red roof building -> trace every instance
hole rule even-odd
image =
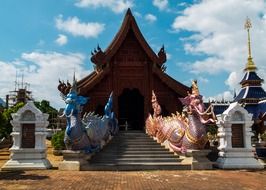
[[[165,73],[166,54],[163,46],[157,54],[153,51],[143,36],[130,9],[128,9],[121,26],[118,32],[109,46],[103,51],[99,46],[92,53],[91,61],[94,63],[94,71],[90,74],[78,82],[78,88],[80,95],[90,97],[89,103],[83,108],[85,112],[95,111],[96,113],[103,114],[104,107],[112,90],[113,92],[113,108],[120,125],[128,124],[131,129],[143,129],[145,120],[151,110],[151,102],[152,90],[154,90],[165,114],[182,110],[182,105],[178,98],[186,96],[190,88],[175,80]]]

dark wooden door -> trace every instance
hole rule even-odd
[[[118,121],[119,119],[119,125],[125,125],[126,121],[128,125],[128,129],[141,130],[143,129],[144,125],[144,98],[140,93],[138,89],[128,90],[130,89],[124,89],[123,93],[119,96],[118,100],[119,110]]]
[[[22,141],[21,148],[35,148],[35,124],[22,124]]]
[[[241,124],[232,124],[232,147],[235,148],[243,148],[244,146],[243,131],[243,125]]]

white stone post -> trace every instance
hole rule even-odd
[[[32,101],[29,101],[26,105],[18,110],[17,113],[12,114],[12,119],[11,123],[13,127],[13,131],[11,134],[13,138],[13,145],[10,149],[11,154],[10,159],[2,168],[2,170],[17,170],[38,169],[46,169],[51,167],[50,162],[46,158],[47,154],[46,153],[46,144],[45,142],[47,130],[46,128],[49,124],[48,119],[49,114],[44,114],[38,109],[37,109]],[[33,137],[26,134],[26,136],[23,136],[22,129],[24,125],[29,125],[34,128],[29,129],[34,130]],[[23,138],[27,140],[34,139],[35,143],[31,148],[22,148]]]
[[[251,127],[253,123],[252,118],[252,114],[250,114],[239,104],[237,102],[230,104],[229,108],[222,113],[221,115],[217,115],[217,119],[218,119],[217,123],[218,129],[219,146],[218,148],[219,152],[219,156],[216,162],[216,166],[220,168],[227,169],[263,169],[264,166],[255,159],[253,151],[251,144],[251,136],[253,135],[251,131]],[[236,147],[238,148],[232,146],[232,125],[236,124],[242,126],[242,134],[243,140],[243,147]]]

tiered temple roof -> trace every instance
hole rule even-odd
[[[254,122],[253,129],[258,133],[262,133],[266,128],[264,124],[266,120],[266,93],[262,87],[263,79],[258,76],[256,72],[257,68],[255,64],[252,59],[251,52],[251,48],[250,33],[251,23],[248,18],[245,24],[245,29],[247,29],[248,35],[248,57],[246,66],[244,70],[245,73],[243,78],[240,82],[241,88],[238,94],[239,95],[235,95],[233,102],[237,102],[241,103],[246,110],[250,113],[253,114],[253,118]],[[222,114],[228,107],[230,103],[222,103],[212,102],[214,109],[215,114]]]
[[[145,52],[148,56],[148,57],[154,65],[152,72],[159,77],[161,81],[165,84],[176,93],[182,96],[187,96],[187,91],[191,90],[188,87],[177,81],[169,76],[164,72],[162,72],[165,66],[164,65],[167,59],[165,50],[163,45],[157,54],[153,51],[143,36],[129,7],[127,11],[121,26],[118,32],[110,44],[104,52],[99,46],[90,54],[92,55],[91,60],[95,65],[95,70],[91,74],[84,78],[78,81],[78,87],[80,92],[83,93],[91,89],[101,81],[106,75],[110,73],[111,69],[110,63],[126,39],[129,33],[133,33],[141,47]]]
[[[247,19],[245,26],[247,30],[248,34],[248,57],[246,66],[244,70],[245,74],[243,78],[240,83],[242,87],[239,93],[235,98],[234,100],[235,102],[244,103],[246,104],[246,108],[252,113],[256,113],[255,112],[257,108],[253,104],[257,105],[261,101],[266,100],[266,93],[262,87],[262,85],[263,79],[262,79],[258,76],[256,72],[257,68],[252,59],[251,52],[250,33],[249,31],[251,27],[251,23],[249,19]]]

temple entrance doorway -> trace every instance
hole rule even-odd
[[[125,88],[122,93],[118,98],[118,118],[119,122],[120,130],[126,130],[124,129],[131,130],[143,130],[144,126],[144,98],[139,91],[139,90],[135,88],[131,90],[132,89]]]

